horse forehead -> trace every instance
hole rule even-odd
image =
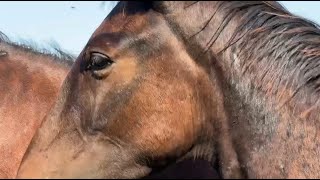
[[[137,13],[130,14],[122,13],[120,12],[111,16],[106,18],[96,30],[93,34],[92,36],[95,36],[102,33],[112,33],[127,32],[133,34],[137,34],[145,31],[146,28],[154,26],[156,24],[161,23],[161,21],[159,21],[160,15],[156,14],[155,12],[150,10],[150,11],[137,12]]]
[[[109,48],[110,51],[114,50],[121,47],[126,48],[131,47],[132,49],[132,44],[148,44],[149,47],[154,45],[153,39],[157,39],[156,44],[160,44],[167,39],[171,31],[166,24],[165,20],[159,15],[154,12],[150,11],[151,12],[132,14],[127,15],[117,14],[104,20],[104,21],[97,29],[93,34],[88,42],[88,46]],[[136,49],[137,51],[141,51]]]

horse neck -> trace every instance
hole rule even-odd
[[[281,21],[287,19],[282,22],[289,22],[292,17],[293,16],[276,4],[264,4],[260,2],[199,2],[189,7],[184,11],[173,14],[167,16],[167,18],[174,27],[177,33],[181,33],[183,39],[189,47],[190,53],[200,61],[215,61],[206,64],[214,64],[216,70],[221,71],[222,82],[229,82],[230,87],[234,88],[245,102],[252,105],[255,109],[262,109],[267,110],[266,114],[286,116],[285,118],[317,118],[314,113],[319,112],[318,107],[318,93],[307,85],[309,79],[317,79],[317,74],[311,74],[314,70],[310,67],[309,77],[302,77],[305,75],[302,68],[306,67],[308,62],[316,68],[318,63],[311,64],[311,56],[316,62],[319,58],[319,51],[313,47],[309,48],[308,44],[315,42],[319,37],[315,36],[313,41],[307,36],[308,42],[303,41],[304,37],[298,40],[291,38],[298,33],[304,33],[303,28],[307,26],[312,27],[304,20],[298,22],[302,29],[285,34],[284,31],[291,30],[297,26],[281,28]],[[280,22],[276,27],[280,28],[270,31],[262,29],[270,22]],[[251,9],[252,14],[246,14],[251,7],[257,7],[256,11]],[[263,11],[267,11],[271,13],[258,14]],[[245,22],[248,27],[241,28]],[[303,53],[303,50],[309,50],[309,53]],[[241,12],[239,6],[244,9]],[[300,44],[291,42],[294,40]],[[234,9],[226,10],[230,7]],[[295,25],[298,24],[290,22]]]
[[[215,56],[218,61],[216,64],[223,74],[225,79],[239,94],[245,103],[258,110],[257,114],[263,114],[268,117],[266,119],[274,129],[280,121],[286,121],[291,118],[291,123],[300,120],[305,121],[309,120],[310,126],[316,126],[317,115],[320,111],[318,100],[319,96],[317,83],[319,74],[316,71],[320,65],[319,43],[319,36],[320,30],[308,21],[299,19],[293,23],[289,19],[294,17],[286,11],[279,7],[273,8],[265,4],[260,6],[260,12],[265,11],[270,12],[258,17],[258,13],[249,21],[243,19],[251,17],[242,16],[244,12],[240,13],[238,17],[235,15],[220,32],[219,36],[214,36],[215,42],[210,44],[211,46],[208,51],[211,56]],[[212,32],[219,32],[219,28],[224,26],[225,21],[233,11],[226,13],[217,11],[216,18],[212,20]],[[247,23],[249,30],[241,30],[242,23]],[[299,23],[299,25],[293,25],[281,28],[282,24]],[[271,21],[279,23],[273,26],[265,26]],[[298,38],[293,38],[299,33],[303,34]],[[259,121],[256,125],[261,126],[265,126]],[[207,46],[202,50],[206,51]],[[258,18],[262,22],[257,22]],[[306,27],[310,29],[304,31]],[[271,118],[269,114],[274,114]],[[271,27],[275,29],[268,30]]]
[[[0,57],[0,64],[1,72],[0,81],[2,85],[1,97],[5,98],[1,100],[0,106],[5,106],[5,104],[24,103],[35,105],[41,107],[37,108],[39,112],[37,116],[42,116],[51,105],[51,104],[57,95],[62,84],[71,66],[69,62],[65,62],[52,55],[42,54],[6,43],[0,43],[0,49],[3,53]],[[17,97],[14,99],[6,99],[5,97],[11,97]]]
[[[5,58],[16,65],[25,67],[24,72],[31,75],[34,73],[39,73],[43,76],[41,77],[53,80],[57,80],[58,84],[61,83],[70,68],[71,64],[68,60],[64,61],[53,55],[39,53],[32,50],[29,50],[24,47],[21,47],[7,43],[3,42],[4,43],[0,43],[0,50],[6,54],[1,58]]]
[[[204,2],[195,4],[189,7],[188,13],[183,11],[166,16],[176,33],[180,35],[189,49],[189,53],[201,64],[213,64],[209,68],[216,70],[219,74],[225,98],[225,106],[229,119],[229,126],[239,157],[240,162],[245,166],[249,177],[277,177],[284,172],[293,176],[298,176],[301,171],[296,169],[304,163],[311,166],[310,170],[316,177],[318,173],[318,158],[312,155],[317,149],[307,149],[317,145],[312,142],[318,142],[319,138],[317,134],[319,127],[318,123],[320,110],[318,101],[319,99],[318,86],[320,59],[318,46],[308,46],[319,42],[319,36],[313,35],[320,32],[314,28],[305,34],[303,28],[312,26],[305,21],[287,23],[288,27],[282,28],[281,22],[289,22],[293,19],[290,14],[286,14],[278,7],[270,7],[266,5],[258,5],[261,9],[255,12],[267,11],[282,15],[262,16],[257,17],[253,12],[246,22],[250,32],[240,28],[246,20],[243,15],[248,12],[246,8],[239,14],[232,10],[228,12],[224,8],[234,3],[243,3],[241,2],[228,2],[221,6],[221,2]],[[280,23],[270,31],[258,26],[264,26],[263,22],[270,23],[270,21],[274,23],[278,21]],[[268,167],[261,164],[262,162],[273,167],[280,166],[279,170],[270,172]],[[205,23],[215,14],[209,24]],[[294,153],[287,153],[289,149],[293,149]],[[295,167],[288,166],[294,163],[298,165]],[[308,141],[308,146],[300,146]],[[300,40],[295,38],[301,34]],[[216,10],[220,6],[222,11]],[[297,26],[302,28],[293,30]],[[291,23],[295,26],[289,27]]]
[[[0,129],[0,133],[4,138],[0,138],[0,158],[2,163],[0,163],[0,177],[4,177],[13,178],[17,172],[20,162],[27,147],[36,130],[40,124],[43,118],[52,105],[59,91],[61,85],[69,70],[69,65],[59,62],[52,56],[37,53],[12,45],[5,43],[0,43]]]

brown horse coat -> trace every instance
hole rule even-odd
[[[120,2],[98,28],[92,36],[75,63],[63,86],[58,99],[34,137],[18,173],[18,177],[122,177],[133,178],[145,176],[154,168],[189,157],[200,157],[213,162],[218,161],[223,177],[238,177],[242,174],[250,178],[320,178],[319,133],[319,115],[320,63],[319,59],[320,31],[318,26],[309,21],[291,14],[275,2],[240,1],[222,2],[160,2]]]
[[[58,56],[37,52],[24,46],[16,44],[2,38],[0,41],[0,178],[13,178],[15,177],[22,158],[31,140],[45,115],[50,108],[56,97],[63,81],[66,76],[72,62]]]

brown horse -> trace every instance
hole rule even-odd
[[[25,45],[19,45],[10,41],[2,34],[0,34],[0,178],[14,178],[17,172],[23,156],[35,132],[39,126],[43,118],[56,98],[61,85],[67,74],[72,64],[71,57],[64,56],[63,54],[56,54],[42,53],[32,48],[29,48]]]
[[[57,53],[53,54],[49,52],[42,52],[23,44],[17,44],[10,41],[5,35],[0,33],[1,38],[0,45],[0,67],[2,71],[0,79],[3,85],[1,91],[1,97],[5,97],[0,100],[0,108],[1,116],[0,125],[1,129],[0,144],[1,149],[0,160],[0,178],[14,178],[17,171],[23,155],[26,150],[29,143],[45,114],[54,100],[58,92],[60,86],[72,64],[73,57],[56,48]],[[152,175],[145,178],[218,178],[219,176],[213,167],[206,162],[199,160],[193,161],[186,160],[152,172]],[[43,75],[45,70],[49,70],[52,73]],[[29,64],[26,66],[23,65],[24,61]],[[32,72],[27,68],[33,68]],[[29,95],[25,99],[25,93]],[[42,86],[45,90],[40,90]],[[10,99],[14,96],[14,100]]]
[[[88,177],[137,178],[147,175],[151,169],[189,157],[199,157],[212,162],[218,161],[223,177],[274,178],[320,178],[319,114],[320,30],[314,23],[291,14],[276,2],[233,2],[120,2],[95,32],[73,66],[66,79],[55,105],[46,117],[31,143],[18,173],[18,177]]]

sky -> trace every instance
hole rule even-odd
[[[14,41],[21,41],[25,40],[34,42],[39,45],[48,48],[50,43],[55,42],[59,44],[63,50],[73,54],[78,55],[85,45],[91,35],[115,5],[117,2],[107,2],[103,5],[102,1],[0,1],[0,31],[4,33]],[[283,5],[291,12],[295,14],[306,18],[320,24],[320,15],[319,11],[320,7],[320,2],[314,1],[278,1]]]

